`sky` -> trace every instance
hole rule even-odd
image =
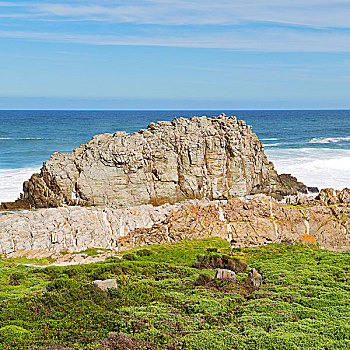
[[[105,0],[33,1],[0,1],[0,109],[249,109],[350,109],[350,0],[345,0],[235,0],[143,0],[113,1]]]

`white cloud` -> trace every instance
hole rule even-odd
[[[101,0],[97,1],[76,1],[46,2],[24,1],[18,3],[5,1],[0,1],[0,7],[21,7],[28,17],[40,15],[53,20],[63,20],[72,19],[86,21],[105,21],[121,23],[151,24],[162,25],[231,25],[248,22],[262,22],[286,24],[324,28],[333,27],[350,28],[350,4],[348,0],[310,0],[306,1],[296,0],[219,0],[215,1],[206,0],[130,0],[126,2],[121,0],[111,1]]]
[[[206,48],[219,48],[241,50],[272,51],[350,52],[350,5],[349,0],[284,0],[216,0],[131,0],[127,2],[118,0],[81,1],[83,0],[67,1],[62,0],[58,2],[45,2],[25,1],[16,3],[0,2],[5,10],[0,13],[0,18],[12,18],[18,28],[22,25],[23,31],[1,31],[0,36],[21,39],[79,43],[95,45],[140,45]],[[106,21],[106,26],[98,28],[99,36],[93,23],[84,27],[84,34],[77,32],[77,27],[72,28],[70,33],[58,33],[63,30],[70,31],[69,25],[57,29],[57,33],[40,31],[33,32],[31,24],[37,21]],[[117,30],[113,23],[124,23],[124,32],[130,32],[129,36],[109,35]],[[29,18],[28,24],[18,19]],[[12,9],[12,5],[21,7]]]
[[[123,2],[99,2],[82,5],[75,5],[67,3],[59,3],[35,4],[35,11],[48,16],[80,18],[82,20],[102,20],[118,22],[127,22],[143,24],[174,25],[228,25],[248,21],[281,23],[325,28],[323,27],[349,27],[350,7],[349,1],[316,0],[302,1],[298,0],[294,1],[289,0],[281,1],[241,0],[231,1],[221,0],[216,1],[202,0],[179,0],[175,1],[161,0],[150,0],[148,1],[129,1],[127,5]]]
[[[146,36],[91,35],[68,33],[35,32],[23,31],[0,31],[0,37],[41,41],[48,41],[68,43],[74,43],[94,45],[108,45],[112,46],[116,45],[139,46],[163,46],[201,48],[215,48],[239,50],[249,50],[273,52],[350,52],[350,36],[344,33],[333,33],[331,34],[326,31],[314,32],[306,34],[284,29],[280,29],[278,35],[273,30],[261,32],[258,30],[248,32],[212,33],[208,34],[202,33],[175,33],[176,31],[171,34],[154,36],[150,35]],[[332,46],[324,44],[332,41]]]

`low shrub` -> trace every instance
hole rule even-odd
[[[31,333],[27,330],[21,327],[13,325],[9,325],[0,328],[0,344],[13,347],[19,347],[22,345],[30,344],[32,336]]]

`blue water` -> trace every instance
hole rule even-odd
[[[223,112],[228,115],[236,115],[238,119],[243,119],[249,124],[253,126],[253,130],[264,144],[267,155],[275,164],[278,171],[291,173],[310,186],[343,188],[350,185],[349,177],[350,169],[350,111],[230,111],[222,111],[0,111],[0,201],[11,200],[17,197],[21,189],[21,183],[42,166],[42,162],[48,159],[54,151],[69,152],[82,143],[87,142],[96,134],[124,130],[128,132],[135,132],[147,126],[150,121],[171,120],[175,116],[180,117],[203,116],[201,115],[214,116]]]

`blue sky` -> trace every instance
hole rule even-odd
[[[350,108],[350,1],[291,0],[229,0],[180,0],[78,1],[43,1],[39,2],[31,1],[0,1],[0,109],[218,109],[287,109]]]

